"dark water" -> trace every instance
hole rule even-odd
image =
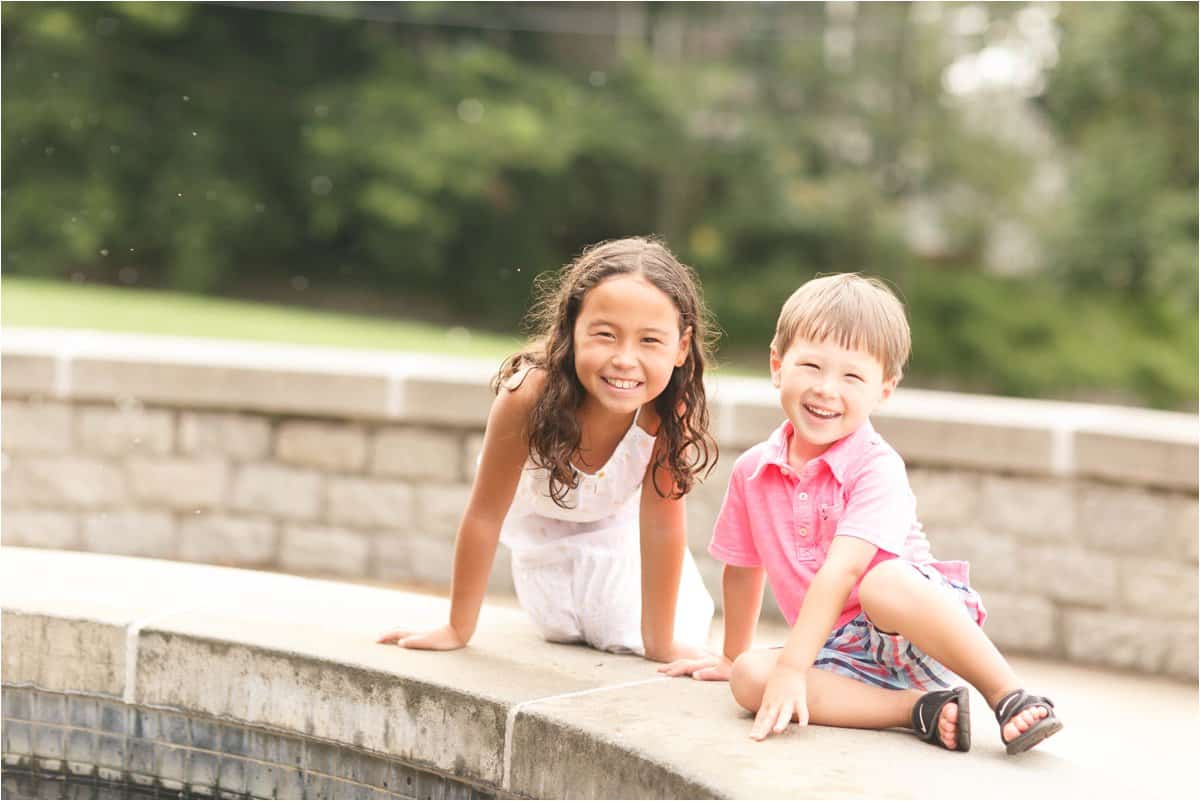
[[[5,769],[0,780],[0,794],[5,799],[159,799],[200,798],[204,796],[194,796],[181,792],[172,793],[158,788],[100,781],[93,779],[40,775],[12,769]]]

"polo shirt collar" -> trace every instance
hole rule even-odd
[[[875,431],[870,421],[866,420],[857,430],[833,444],[811,462],[824,461],[838,482],[842,482],[855,454],[859,452],[863,441],[875,437]],[[752,480],[760,476],[768,466],[773,465],[780,469],[787,467],[788,463],[787,455],[789,443],[794,433],[794,427],[790,420],[785,420],[770,436],[762,456],[748,479]]]

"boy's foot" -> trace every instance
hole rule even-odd
[[[921,696],[914,705],[911,716],[913,729],[919,738],[927,742],[936,744],[949,750],[966,751],[970,748],[969,696],[965,686],[949,690],[928,692]]]
[[[1001,736],[1009,755],[1025,752],[1043,740],[1061,730],[1062,724],[1054,713],[1052,700],[1044,697],[1029,695],[1023,690],[1017,689],[1005,695],[996,705],[996,716],[1001,728]]]

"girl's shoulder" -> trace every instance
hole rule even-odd
[[[547,379],[546,369],[537,366],[529,365],[520,369],[512,375],[502,381],[497,390],[497,396],[493,404],[494,413],[523,421],[529,418],[542,393]]]
[[[651,436],[657,436],[661,423],[661,418],[655,407],[653,401],[643,405],[637,415],[636,425]]]

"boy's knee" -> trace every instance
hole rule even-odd
[[[865,608],[876,607],[883,604],[893,605],[898,600],[902,600],[905,594],[896,592],[897,586],[905,577],[905,573],[911,571],[911,567],[904,561],[897,559],[880,563],[869,570],[860,580],[858,588],[859,601]]]
[[[749,712],[757,712],[760,705],[767,677],[761,658],[753,652],[747,651],[738,657],[733,664],[730,677],[730,687],[736,702]]]

